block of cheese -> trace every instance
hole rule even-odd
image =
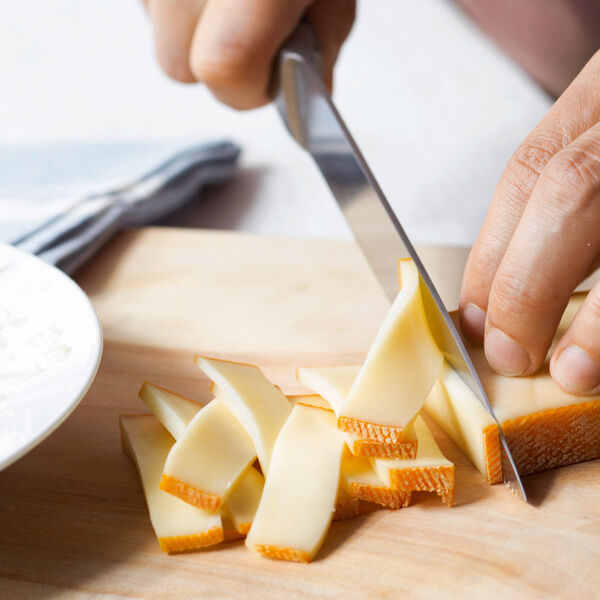
[[[168,454],[160,483],[160,488],[193,505],[213,511],[217,510],[233,488],[238,480],[255,460],[256,455],[253,442],[239,422],[227,407],[220,393],[195,415]]]
[[[244,428],[254,445],[263,473],[268,474],[271,456],[276,439],[291,410],[290,403],[280,390],[271,383],[257,366],[199,356],[195,356],[195,363],[214,383],[222,393],[221,397],[223,402]]]
[[[411,495],[410,491],[400,490],[392,487],[390,482],[384,483],[380,477],[374,471],[368,459],[354,456],[347,448],[342,458],[341,481],[343,487],[349,495],[360,500],[376,503],[394,509],[405,507],[410,504]]]
[[[486,360],[483,349],[467,346],[510,448],[519,473],[523,475],[593,459],[600,458],[600,395],[590,396],[576,396],[565,393],[554,383],[549,372],[549,360],[554,346],[567,329],[585,297],[585,292],[573,295],[561,320],[553,345],[543,366],[536,374],[524,377],[505,377],[492,371]],[[427,401],[427,410],[454,441],[461,447],[461,438],[474,437],[473,446],[482,445],[477,451],[465,452],[475,465],[484,472],[491,484],[501,480],[501,467],[498,462],[499,446],[492,438],[487,442],[480,432],[490,425],[479,409],[477,399],[455,389],[450,390],[446,383],[447,402],[446,407],[438,400]],[[479,425],[456,427],[456,421],[469,422],[479,419]],[[481,454],[485,463],[499,466],[494,469],[482,470]],[[455,414],[453,418],[448,417],[449,410]]]
[[[166,552],[176,552],[190,550],[218,544],[224,540],[221,516],[190,505],[159,489],[159,484],[167,455],[174,442],[173,436],[151,415],[137,415],[135,416],[121,416],[119,421],[123,448],[136,465],[138,470],[153,527],[162,550]]]
[[[233,525],[237,532],[243,535],[247,534],[250,529],[260,501],[264,485],[264,477],[256,468],[250,467],[239,479],[224,503],[223,508],[223,513]]]
[[[178,394],[155,385],[148,382],[144,382],[139,392],[139,396],[160,422],[171,434],[176,440],[180,438],[188,425],[202,406],[198,403],[188,399]]]
[[[361,366],[332,366],[328,367],[305,367],[297,369],[296,374],[297,380],[317,394],[316,398],[322,397],[332,407],[334,411],[342,405],[352,386],[360,370]],[[372,437],[362,438],[352,433],[348,433],[346,437],[347,444],[354,455],[368,457],[400,458],[399,459],[416,457],[417,449],[417,442],[412,426],[408,425],[394,441],[391,437],[381,437],[377,429],[369,424],[367,428],[367,436],[372,432]],[[309,397],[301,401],[306,402],[316,402]]]
[[[401,460],[379,459],[370,459],[373,469],[385,485],[406,493],[414,491],[436,492],[448,506],[452,505],[454,497],[454,464],[444,456],[436,442],[429,428],[420,415],[414,420],[414,427],[418,441],[417,457],[413,459]]]
[[[375,339],[360,370],[338,412],[338,427],[362,439],[401,441],[402,433],[422,407],[439,374],[442,364],[442,355],[435,342],[429,329],[420,290],[420,276],[414,263],[408,259],[399,261],[400,290]]]
[[[425,404],[425,410],[439,425],[491,484],[502,482],[502,468],[499,436],[497,424],[462,378],[445,362],[441,373]]]
[[[344,446],[343,435],[337,430],[335,415],[329,410],[297,404],[280,432],[275,445],[261,500],[246,542],[247,547],[268,557],[299,562],[309,562],[317,553],[327,532],[334,512],[339,485],[341,457]]]

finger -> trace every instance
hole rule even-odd
[[[600,393],[600,284],[597,284],[590,292],[554,351],[550,364],[550,371],[553,378],[560,387],[566,392],[580,395],[587,395]]]
[[[147,0],[148,11],[153,24],[157,59],[164,72],[173,79],[181,82],[188,83],[197,81],[190,68],[189,59],[190,48],[196,27],[200,17],[205,0]]]
[[[565,307],[573,290],[583,278],[600,251],[600,124],[597,124],[552,158],[542,173],[492,282],[487,313],[485,337],[485,350],[488,361],[495,370],[508,375],[532,374],[543,362]]]
[[[256,0],[250,4],[247,0],[208,0],[194,35],[190,57],[191,70],[197,79],[203,81],[218,99],[235,108],[242,109],[254,108],[269,102],[267,92],[272,70],[272,63],[279,48],[301,19],[311,0]]]
[[[356,12],[356,0],[318,0],[307,10],[306,17],[313,27],[317,35],[320,49],[323,59],[323,79],[331,93],[333,86],[333,70],[341,47],[351,31]]]
[[[538,125],[524,141],[511,158],[498,184],[488,213],[468,259],[462,285],[460,305],[460,321],[463,332],[473,341],[481,341],[483,337],[485,317],[492,282],[531,194],[542,172],[553,156],[600,120],[600,53],[597,53]]]

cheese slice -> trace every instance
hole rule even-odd
[[[411,498],[411,492],[393,488],[390,482],[385,483],[375,472],[368,459],[353,456],[347,448],[343,455],[341,471],[341,482],[343,487],[349,495],[358,499],[382,505],[394,509],[409,506]]]
[[[600,395],[588,396],[576,396],[565,393],[554,383],[549,372],[549,362],[553,349],[570,324],[585,298],[585,292],[573,295],[561,320],[551,349],[544,364],[536,374],[523,377],[506,377],[493,372],[487,362],[483,349],[466,345],[506,438],[519,473],[524,475],[600,457]],[[439,394],[427,400],[427,410],[455,443],[461,448],[479,470],[485,474],[491,484],[502,479],[499,444],[492,433],[489,420],[482,411],[476,397],[448,384],[444,378],[446,398]],[[467,438],[471,449],[465,449]]]
[[[160,488],[195,506],[213,511],[217,510],[233,488],[238,480],[255,460],[256,454],[252,441],[244,429],[225,404],[220,394],[196,414],[168,454],[160,484]]]
[[[487,480],[491,484],[502,482],[502,472],[500,442],[497,424],[462,378],[445,362],[442,371],[425,404],[425,410],[433,418]]]
[[[144,382],[139,392],[140,397],[161,423],[171,434],[177,440],[182,436],[189,423],[195,416],[202,406],[198,403],[188,399],[178,394],[155,385],[148,382]]]
[[[222,392],[221,400],[241,424],[254,444],[263,473],[268,474],[271,456],[276,439],[291,410],[290,403],[280,390],[274,387],[257,366],[199,356],[195,356],[195,363],[214,383]]]
[[[340,465],[344,441],[342,434],[336,428],[336,417],[331,411],[296,404],[278,436],[260,504],[246,541],[247,547],[268,557],[299,562],[308,562],[315,556],[323,541],[329,527],[335,507],[340,477]]]
[[[338,427],[363,439],[401,441],[402,432],[419,412],[436,380],[442,365],[442,355],[435,342],[429,329],[420,290],[420,276],[412,260],[405,259],[399,262],[400,291],[384,321],[353,384],[338,413]]]
[[[190,505],[160,490],[159,485],[164,463],[174,440],[162,425],[151,414],[137,416],[121,416],[119,420],[120,424],[123,448],[136,465],[138,470],[153,527],[161,548],[164,552],[176,552],[190,550],[218,544],[223,540],[223,530],[220,516]]]
[[[264,477],[256,468],[252,467],[246,470],[232,490],[223,506],[223,513],[233,525],[237,532],[243,535],[247,534],[251,526],[259,505],[264,485]]]
[[[413,459],[401,460],[377,459],[371,459],[371,463],[375,472],[385,485],[406,493],[414,491],[421,491],[434,492],[441,496],[443,502],[451,506],[454,498],[454,465],[443,454],[439,448],[429,428],[421,416],[417,416],[414,422],[414,427],[418,440],[417,458]]]
[[[354,497],[348,493],[341,487],[339,487],[335,505],[334,513],[332,519],[333,521],[350,519],[360,515],[360,501],[358,497]]]
[[[352,386],[360,370],[361,366],[332,366],[328,367],[305,367],[297,369],[296,374],[298,381],[313,391],[331,406],[334,411],[342,405]],[[399,435],[396,431],[394,437],[381,437],[380,432],[376,427],[369,424],[362,433],[367,436],[363,438],[349,432],[346,437],[347,444],[354,455],[368,457],[398,458],[403,459],[416,457],[417,449],[417,442],[415,433],[410,423]],[[322,402],[322,400],[313,400],[309,397],[300,397],[299,402],[310,403]]]

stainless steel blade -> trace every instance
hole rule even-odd
[[[280,52],[277,89],[275,103],[288,129],[297,142],[309,152],[319,168],[367,260],[390,300],[394,299],[398,292],[397,275],[398,258],[410,256],[418,267],[426,313],[433,336],[449,362],[459,373],[491,415],[498,422],[488,398],[456,327],[419,257],[334,105],[320,75],[320,59],[313,32],[303,24]],[[499,423],[504,482],[525,501],[526,494]]]

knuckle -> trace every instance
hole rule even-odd
[[[586,197],[590,192],[598,187],[600,172],[600,162],[597,155],[585,149],[568,149],[561,150],[549,163],[544,174],[550,184],[557,188],[562,201],[573,199],[573,193]]]
[[[490,304],[501,314],[519,318],[539,316],[540,312],[556,294],[544,281],[541,277],[536,277],[534,286],[533,278],[517,270],[503,269],[495,275],[490,294]]]
[[[162,54],[158,54],[158,62],[161,69],[169,78],[182,83],[191,83],[195,81],[194,76],[186,62],[168,57]]]
[[[541,136],[540,137],[528,139],[517,149],[509,163],[506,170],[506,175],[511,182],[518,188],[527,187],[537,180],[545,167],[558,150],[556,143]]]

